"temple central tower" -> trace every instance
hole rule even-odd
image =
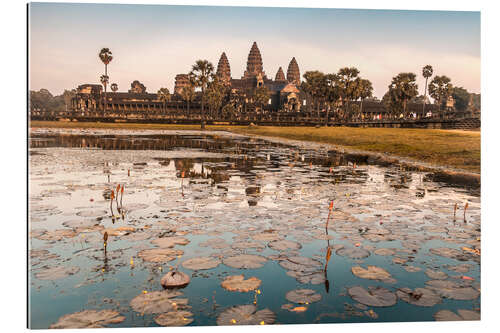
[[[260,74],[265,77],[265,74],[263,70],[263,64],[261,54],[256,42],[254,42],[250,50],[248,57],[247,64],[247,68],[245,72],[244,73],[244,78],[256,77]]]

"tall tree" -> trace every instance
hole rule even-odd
[[[351,101],[357,99],[357,87],[359,83],[359,78],[358,76],[360,72],[357,68],[353,67],[346,67],[339,69],[338,73],[337,73],[342,102],[344,109],[344,117],[350,117],[350,111],[349,106]]]
[[[393,77],[391,84],[389,86],[388,96],[384,98],[386,98],[386,102],[392,107],[393,111],[401,112],[406,116],[407,103],[416,96],[418,95],[418,86],[416,82],[416,75],[413,73],[399,73],[397,76]]]
[[[116,83],[112,83],[111,86],[110,85],[112,91],[114,92],[118,91],[118,85]]]
[[[201,129],[205,129],[205,112],[204,108],[205,96],[205,91],[207,87],[209,82],[214,78],[214,65],[207,60],[197,60],[193,66],[191,71],[189,74],[193,79],[195,86],[201,88],[202,99],[201,100],[201,112],[202,116],[201,125]]]
[[[104,111],[106,111],[107,99],[106,100],[107,94],[107,83],[109,82],[109,78],[107,72],[107,68],[108,64],[112,61],[113,58],[112,53],[109,49],[110,48],[102,48],[100,52],[99,51],[99,56],[100,60],[104,63],[105,67],[105,71],[104,75],[107,79],[105,85],[103,82],[104,86],[104,92],[105,90],[104,98],[106,102],[104,107]]]
[[[109,82],[109,77],[106,75],[101,75],[100,80],[101,84],[104,86],[105,90],[103,106],[104,111],[106,111],[107,101],[107,99],[106,88]]]
[[[253,100],[256,105],[259,106],[262,111],[264,105],[268,102],[270,97],[270,93],[268,89],[266,87],[260,86],[262,87],[257,87],[254,91],[253,96]]]
[[[157,93],[158,97],[158,98],[163,104],[163,110],[164,114],[166,110],[166,103],[170,101],[171,100],[171,96],[169,91],[168,88],[160,88]]]
[[[208,84],[206,94],[207,103],[209,106],[212,112],[218,113],[220,109],[227,94],[227,89],[225,85],[220,81],[218,79],[214,79],[213,81]]]
[[[429,92],[431,97],[435,99],[439,107],[440,112],[443,103],[446,102],[447,98],[451,95],[453,87],[451,83],[451,79],[449,77],[442,75],[444,76],[435,76],[431,81],[429,85]]]
[[[363,107],[363,103],[366,98],[368,98],[372,97],[373,92],[373,88],[372,84],[369,80],[365,79],[360,79],[359,83],[358,84],[358,88],[357,97],[358,95],[361,100],[360,107],[360,113],[362,113]]]
[[[341,95],[339,84],[339,78],[337,74],[325,74],[326,84],[326,90],[325,99],[327,104],[326,107],[325,126],[328,126],[330,109],[335,108],[337,104],[340,99]]]
[[[425,82],[424,93],[424,97],[422,109],[422,114],[425,114],[425,112],[426,96],[428,84],[428,80],[433,74],[433,69],[431,65],[427,65],[423,67],[422,72],[423,77],[426,79]]]
[[[190,103],[194,100],[195,94],[195,90],[193,85],[191,84],[189,84],[181,89],[180,94],[181,98],[187,103],[187,112],[189,115],[190,107]]]
[[[308,71],[303,74],[304,81],[300,84],[302,89],[308,96],[310,96],[313,102],[316,106],[316,108],[319,118],[320,107],[321,103],[326,96],[327,90],[327,79],[324,73],[317,71]]]
[[[451,95],[455,101],[455,109],[462,112],[467,110],[470,100],[470,95],[466,89],[462,87],[453,87]]]

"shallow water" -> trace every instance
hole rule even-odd
[[[194,320],[188,325],[216,325],[217,318],[227,307],[255,303],[258,310],[269,309],[276,315],[275,323],[305,323],[419,321],[434,320],[434,314],[442,309],[480,311],[480,257],[461,248],[466,247],[480,250],[480,204],[479,189],[434,182],[432,175],[395,166],[359,165],[340,154],[311,148],[306,149],[226,134],[124,132],[87,130],[83,133],[39,129],[32,131],[30,141],[29,196],[30,216],[29,229],[30,261],[30,324],[32,328],[47,328],[64,315],[88,309],[115,309],[126,319],[108,327],[159,326],[153,319],[158,315],[135,312],[128,303],[139,294],[163,290],[159,280],[169,269],[176,268],[192,277],[189,285],[181,290]],[[440,303],[427,307],[412,305],[399,298],[394,305],[381,307],[361,305],[349,295],[348,289],[357,286],[382,286],[394,294],[400,288],[424,288],[431,278],[424,272],[428,269],[444,272],[455,285],[451,296],[441,289],[432,290],[440,296]],[[151,241],[175,235],[186,238],[190,243],[172,247],[184,252],[172,261],[155,263],[144,261],[138,254],[143,250],[157,247]],[[262,280],[259,291],[242,292],[225,290],[220,283],[228,276],[241,274]],[[239,269],[226,265],[227,259],[243,253],[260,255],[267,259],[259,269]],[[353,275],[352,267],[371,265],[386,269],[391,279],[375,280]],[[311,289],[321,296],[321,300],[308,304],[298,304],[286,299],[286,293],[296,289]],[[192,270],[181,266],[185,260],[197,257],[210,257],[221,261],[217,267],[205,270]],[[300,243],[300,249],[284,249],[280,251],[269,246],[270,236]],[[298,256],[315,259],[315,264],[302,266],[289,273],[285,260]],[[110,235],[104,252],[103,228],[130,227],[117,236]],[[123,197],[110,208],[110,193],[119,184],[124,185]],[[339,250],[346,249],[365,249],[366,258],[351,258]],[[464,288],[478,294],[465,300],[454,299],[453,292]],[[294,278],[301,269],[317,277],[314,281],[306,281]],[[47,276],[46,272],[77,267],[65,276]],[[453,255],[441,256],[430,249],[455,248]],[[381,248],[393,249],[389,255],[379,255],[374,252]],[[326,258],[328,246],[332,249],[327,267]],[[302,306],[308,309],[302,312],[289,311]],[[453,271],[461,264],[468,264],[463,270]],[[464,221],[464,205],[467,201],[468,207]],[[333,209],[329,218],[329,206],[333,200]],[[87,228],[76,228],[82,221]],[[454,218],[454,203],[459,206]]]

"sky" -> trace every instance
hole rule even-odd
[[[188,73],[196,59],[207,59],[216,66],[223,50],[229,58],[232,78],[240,78],[244,72],[249,51],[253,42],[257,42],[263,59],[264,71],[273,80],[280,65],[286,73],[290,60],[295,56],[302,74],[309,70],[319,70],[325,73],[335,73],[342,67],[358,67],[361,77],[371,80],[374,87],[374,95],[381,98],[394,76],[401,72],[416,72],[419,89],[423,95],[425,80],[421,75],[422,67],[428,64],[433,66],[435,75],[447,75],[455,86],[465,87],[469,92],[480,93],[480,12],[335,9],[185,6],[51,3],[31,3],[29,11],[29,42],[30,90],[45,88],[55,95],[84,83],[98,83],[105,67],[97,56],[101,48],[106,47],[112,51],[114,58],[108,67],[109,82],[117,83],[120,91],[128,91],[132,81],[138,80],[146,86],[148,92],[155,92],[163,86],[173,91],[175,74]]]

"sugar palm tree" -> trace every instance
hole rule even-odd
[[[449,77],[442,75],[444,76],[435,76],[429,85],[429,93],[436,101],[438,104],[440,112],[441,110],[441,106],[444,101],[451,95],[453,87],[451,81]]]
[[[194,86],[191,84],[189,84],[181,89],[180,94],[180,95],[185,102],[186,100],[187,106],[187,112],[189,116],[190,105],[190,102],[192,102],[194,98],[195,94]]]
[[[360,115],[362,112],[364,99],[371,97],[372,97],[373,89],[372,83],[369,80],[365,79],[361,79],[358,86],[358,94],[357,94],[361,100],[360,107]]]
[[[427,85],[428,80],[433,74],[433,69],[431,65],[427,65],[423,67],[422,72],[423,77],[426,79],[425,84],[424,92],[423,109],[422,113],[424,116],[425,112],[426,96],[428,84]]]
[[[205,112],[204,108],[205,96],[205,91],[207,87],[209,82],[213,79],[214,75],[214,65],[207,60],[197,60],[193,66],[191,72],[188,74],[193,78],[195,86],[201,88],[202,97],[201,102],[201,112],[202,116],[201,123],[201,129],[205,129]]]
[[[104,64],[105,66],[105,72],[104,76],[107,77],[107,81],[105,85],[104,83],[105,96],[104,97],[106,101],[107,87],[107,82],[109,82],[109,78],[107,74],[107,68],[108,64],[112,61],[113,58],[112,53],[109,49],[110,48],[102,48],[100,52],[99,53],[99,57]],[[108,103],[105,103],[104,110],[106,110],[106,104]]]
[[[101,84],[104,86],[105,92],[104,101],[103,106],[105,112],[106,110],[107,101],[106,88],[109,82],[109,77],[106,75],[101,75],[100,80]]]
[[[165,109],[166,103],[170,101],[171,100],[171,96],[169,91],[168,88],[160,88],[157,93],[158,97],[159,100],[162,101],[163,105],[163,112],[165,112]]]
[[[112,91],[114,92],[118,91],[118,85],[116,83],[112,83],[111,86],[110,85]]]

